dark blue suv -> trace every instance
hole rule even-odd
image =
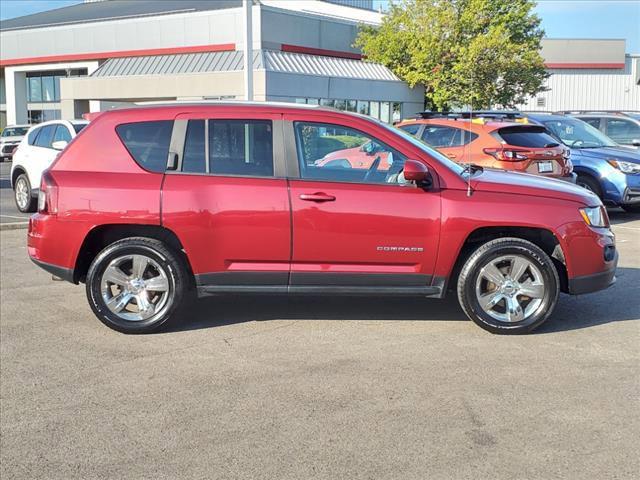
[[[530,123],[535,123],[545,126],[549,132],[571,150],[571,158],[577,178],[577,183],[597,194],[605,204],[612,206],[618,206],[628,211],[640,212],[640,153],[638,149],[619,145],[592,126],[574,117],[556,114],[532,113],[523,113]]]

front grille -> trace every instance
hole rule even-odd
[[[5,144],[2,148],[2,153],[10,153],[16,148],[17,144]]]

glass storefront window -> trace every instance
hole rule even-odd
[[[370,103],[370,115],[375,118],[378,119],[380,118],[380,106],[379,102],[373,101],[371,102]]]
[[[335,101],[332,99],[321,99],[319,104],[323,106],[334,107]]]
[[[369,115],[369,102],[367,101],[358,101],[357,104],[357,112],[361,114],[368,115]]]
[[[354,100],[348,100],[347,102],[347,106],[346,110],[350,112],[356,112],[356,108],[357,102]]]
[[[380,120],[384,122],[389,123],[390,121],[390,106],[391,108],[390,102],[381,102],[380,115]]]
[[[348,103],[344,100],[335,100],[334,107],[334,108],[345,111]]]
[[[401,103],[395,102],[392,105],[392,122],[399,122],[401,119]]]
[[[315,98],[308,98],[307,101],[308,104],[317,105],[319,104],[319,99]]]
[[[305,98],[296,98],[295,101],[295,103],[301,104],[305,104],[307,103],[307,99]]]
[[[42,102],[42,90],[41,77],[28,77],[27,80],[28,100],[31,102]]]
[[[45,77],[42,77],[42,102],[53,102],[59,99],[56,96],[55,88],[54,77],[49,76]]]

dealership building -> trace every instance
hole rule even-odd
[[[3,21],[0,26],[0,124],[33,123],[56,118],[72,118],[134,102],[174,100],[244,99],[247,91],[244,72],[246,36],[253,99],[320,104],[371,115],[387,122],[410,116],[423,109],[424,91],[422,87],[411,88],[384,66],[365,61],[353,44],[360,25],[379,25],[383,15],[373,10],[373,0],[254,0],[251,10],[252,28],[248,31],[242,0],[86,0],[81,4]],[[523,106],[529,110],[602,109],[640,110],[640,56],[626,54],[624,40],[561,40],[545,39],[542,53],[549,69],[548,89]]]

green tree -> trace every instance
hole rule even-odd
[[[543,83],[547,76],[540,52],[541,42],[544,32],[540,27],[540,19],[532,12],[534,4],[533,0],[402,0],[392,4],[380,27],[362,26],[355,42],[368,60],[386,65],[399,77],[411,85],[425,85],[427,105],[442,109],[472,105],[474,109],[487,108],[494,106],[511,107],[544,90]]]

